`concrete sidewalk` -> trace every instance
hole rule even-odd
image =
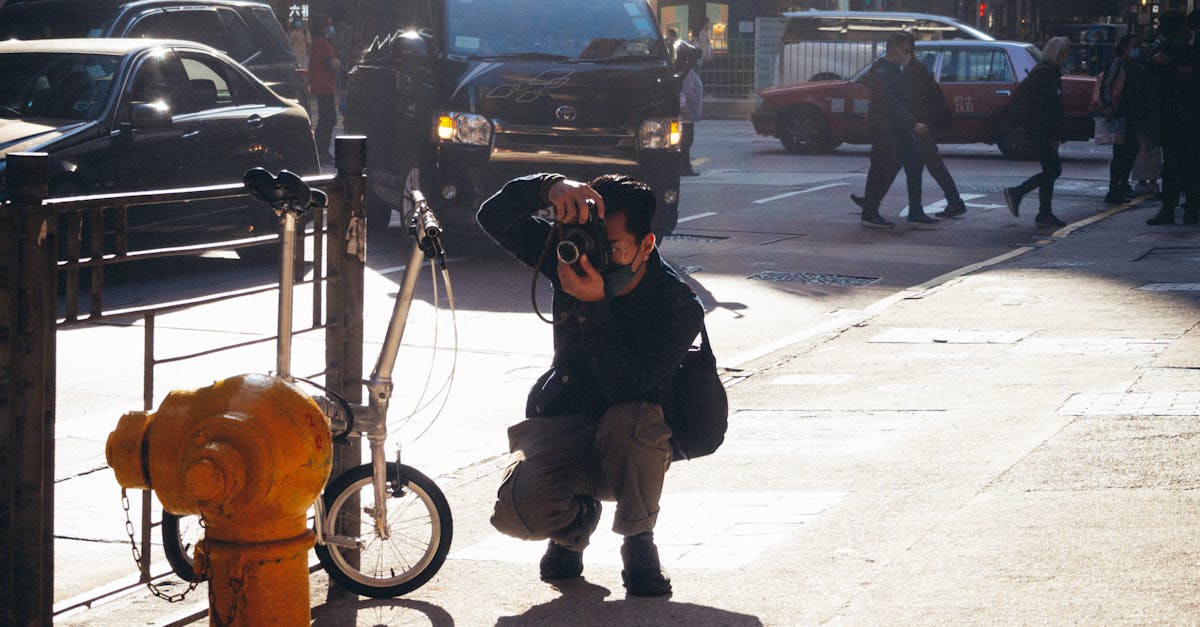
[[[729,373],[732,424],[725,446],[712,457],[677,464],[669,474],[657,538],[676,590],[668,599],[627,598],[621,583],[617,540],[604,521],[585,557],[585,578],[555,586],[537,580],[537,562],[544,545],[510,540],[493,532],[487,522],[504,461],[501,450],[437,478],[454,510],[455,541],[447,564],[429,584],[402,599],[325,602],[325,574],[312,576],[314,625],[578,625],[1029,624],[1195,624],[1200,621],[1200,280],[1200,228],[1144,226],[1156,205],[1101,213],[997,259],[889,297],[864,310],[832,312],[824,331]],[[170,605],[141,590],[55,621],[66,625],[203,624],[204,586],[181,604]]]

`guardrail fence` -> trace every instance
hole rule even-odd
[[[130,249],[130,219],[164,210],[163,206],[238,199],[270,209],[249,198],[240,184],[128,194],[47,199],[49,158],[43,153],[8,154],[7,187],[12,197],[0,207],[5,215],[0,222],[0,625],[51,624],[55,612],[73,609],[53,606],[54,556],[54,490],[56,399],[56,378],[56,330],[140,319],[144,327],[142,386],[144,410],[154,409],[156,367],[277,340],[273,335],[171,356],[157,355],[156,318],[166,313],[280,289],[279,284],[169,303],[110,310],[104,306],[106,268],[145,260],[277,243],[278,233],[229,241],[149,249]],[[348,249],[352,221],[364,219],[365,137],[338,137],[336,141],[337,176],[308,177],[305,182],[328,192],[331,206],[312,216],[313,279],[296,282],[312,288],[312,321],[297,333],[325,332],[325,369],[308,377],[325,376],[325,385],[351,402],[361,402],[364,255],[361,247]],[[140,580],[150,581],[152,510],[150,491],[144,491],[141,505]],[[360,464],[358,450],[342,446],[335,453],[335,472]],[[304,262],[301,244],[298,263]]]

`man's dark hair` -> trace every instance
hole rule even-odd
[[[331,18],[326,15],[315,15],[310,18],[309,23],[309,29],[310,33],[313,37],[324,38],[329,27],[332,23]]]
[[[1138,39],[1137,35],[1131,34],[1126,34],[1119,39],[1114,52],[1115,56],[1121,56],[1131,48],[1130,43],[1134,40]]]
[[[1160,34],[1169,37],[1182,33],[1186,28],[1186,15],[1181,11],[1172,9],[1163,13],[1159,21],[1159,30]]]
[[[887,39],[885,51],[889,51],[901,44],[908,44],[912,46],[914,42],[912,34],[906,31],[899,31],[891,34]]]
[[[624,214],[626,218],[626,228],[639,243],[651,231],[651,223],[656,207],[655,195],[649,186],[626,175],[606,174],[592,180],[589,184],[603,199],[605,208],[605,215]]]

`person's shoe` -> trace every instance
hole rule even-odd
[[[864,212],[868,210],[866,206],[866,198],[862,197],[852,194],[850,194],[850,199]]]
[[[1060,227],[1066,225],[1067,223],[1063,221],[1048,211],[1043,213],[1039,213],[1035,219],[1035,224],[1042,226]]]
[[[960,203],[955,205],[948,205],[945,209],[934,214],[936,216],[940,218],[960,218],[967,212],[965,205]]]
[[[541,580],[558,580],[579,577],[583,570],[583,552],[570,549],[551,540],[546,551],[541,559],[539,566]]]
[[[862,226],[872,228],[893,228],[895,224],[883,218],[877,214],[873,215],[863,215],[861,218],[861,222]]]
[[[906,221],[912,226],[930,226],[938,224],[939,220],[922,212],[914,214],[910,211]]]
[[[1133,199],[1131,196],[1122,190],[1117,190],[1108,192],[1105,197],[1105,202],[1109,204],[1124,204],[1129,202]]]
[[[652,531],[639,534],[625,538],[620,551],[624,567],[621,574],[624,585],[629,594],[636,596],[663,596],[672,593],[670,578],[661,566],[657,548],[654,543]]]
[[[1004,188],[1003,195],[1009,210],[1014,217],[1019,217],[1019,207],[1021,196],[1017,194],[1015,188]]]
[[[1170,225],[1174,224],[1174,214],[1175,208],[1172,206],[1163,206],[1156,215],[1146,221],[1146,225]]]

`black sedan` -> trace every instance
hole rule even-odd
[[[68,39],[0,42],[0,181],[8,153],[33,151],[49,153],[51,197],[189,187],[240,182],[245,171],[258,165],[274,171],[286,168],[304,176],[320,172],[308,115],[298,104],[280,97],[230,58],[202,44],[169,40],[131,39]],[[270,212],[235,199],[216,207],[191,205],[158,208],[130,221],[130,237],[165,245],[220,240],[259,234],[273,222]]]

